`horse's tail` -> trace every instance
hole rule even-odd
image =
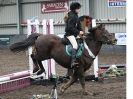
[[[38,37],[39,36],[43,35],[38,33],[34,33],[30,35],[28,35],[30,36],[26,39],[20,42],[15,43],[10,46],[10,50],[14,52],[17,52],[25,50],[29,47],[35,44],[35,42]]]

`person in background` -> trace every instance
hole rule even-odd
[[[87,15],[82,15],[84,16],[79,17],[79,23],[77,24],[80,24],[82,29],[84,33],[90,35],[89,37],[91,38],[92,36],[91,37],[92,33],[91,35],[90,30],[92,27],[92,17],[91,17]],[[92,58],[95,58],[95,56],[89,48],[85,41],[84,39],[83,43],[84,43],[85,50],[86,48],[89,54]]]

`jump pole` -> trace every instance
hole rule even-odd
[[[55,62],[54,59],[50,59],[50,61],[48,67],[50,67],[49,70],[49,76],[56,76]],[[49,25],[48,30],[48,34],[54,34],[54,24],[52,23],[54,23],[53,19],[49,19],[48,22],[49,23],[48,27]]]
[[[0,76],[0,93],[2,93],[14,90],[26,87],[30,85],[30,72],[28,71],[20,71],[22,72],[18,72],[5,75]]]
[[[33,32],[36,33],[34,32],[39,33],[39,22],[36,18],[35,20],[27,20],[27,37],[33,33]],[[28,50],[29,60],[29,68],[31,75],[33,72],[33,62],[30,55],[32,54],[32,48],[31,46]],[[34,27],[35,30],[33,30]]]
[[[45,18],[42,22],[43,28],[43,34],[45,35],[54,34],[54,28],[53,19],[50,19],[46,21]],[[46,68],[47,67],[46,69],[48,72],[47,78],[51,78],[49,77],[57,75],[56,74],[55,63],[54,59],[53,59],[46,60],[46,63],[44,63],[44,60],[43,63],[44,64],[47,64]]]
[[[94,73],[95,79],[98,79],[98,56],[96,56],[96,57],[93,64],[94,68]],[[96,19],[92,19],[92,27],[96,27]]]

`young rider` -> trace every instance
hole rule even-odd
[[[70,12],[68,12],[68,17],[66,21],[65,19],[66,22],[65,33],[66,31],[65,35],[72,45],[73,49],[72,50],[72,54],[71,67],[72,69],[75,65],[79,64],[78,63],[76,59],[76,50],[78,49],[78,45],[76,39],[77,36],[79,35],[83,35],[84,33],[81,29],[79,25],[78,27],[78,14],[80,10],[81,6],[80,3],[76,2],[72,2],[74,3],[71,3],[70,8]]]

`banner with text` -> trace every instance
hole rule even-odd
[[[60,1],[62,0],[58,1],[59,0],[55,1],[50,1],[42,2],[41,5],[41,9],[42,13],[46,13],[59,12],[63,12],[68,10],[68,0],[64,0]]]
[[[126,0],[108,0],[108,7],[125,7],[126,5]]]

